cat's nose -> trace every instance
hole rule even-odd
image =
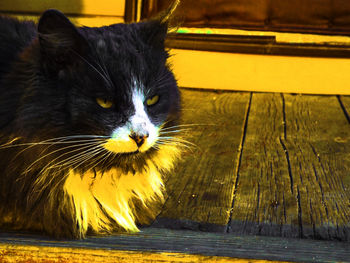
[[[139,133],[133,132],[128,136],[135,141],[138,147],[139,147],[143,144],[145,140],[149,135],[148,133]]]

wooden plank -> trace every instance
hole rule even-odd
[[[266,237],[244,236],[238,236],[219,233],[211,233],[151,228],[143,228],[141,233],[126,235],[115,235],[107,237],[90,237],[84,240],[64,240],[60,241],[33,235],[0,233],[0,262],[18,262],[14,260],[24,259],[20,262],[138,262],[224,262],[266,262],[266,260],[277,261],[308,262],[349,262],[350,256],[349,244],[339,242]]]
[[[244,122],[246,109],[249,102],[250,93],[202,91],[182,89],[183,103],[183,114],[181,124],[186,125],[195,124],[191,128],[190,137],[186,139],[197,146],[183,155],[183,159],[176,165],[176,169],[168,179],[166,183],[168,198],[155,225],[177,228],[183,228],[225,231],[231,206],[234,183],[233,176]]]
[[[282,236],[291,237],[298,236],[297,217],[296,201],[290,190],[291,188],[288,170],[288,164],[285,158],[284,150],[281,146],[280,141],[283,137],[284,130],[283,121],[283,109],[282,100],[280,94],[268,93],[264,94],[254,93],[252,99],[251,108],[249,113],[248,122],[243,148],[242,157],[237,177],[238,182],[233,205],[232,218],[230,226],[230,232],[237,234],[247,233],[254,234],[278,235]]]
[[[294,181],[294,191],[297,195],[299,206],[299,216],[302,222],[301,229],[303,236],[310,236],[316,238],[329,239],[350,240],[350,177],[349,173],[350,167],[350,146],[346,141],[350,136],[349,124],[335,96],[299,96],[285,95],[285,107],[287,142],[286,147],[289,153]]]
[[[308,237],[326,239],[350,240],[350,176],[348,172],[350,168],[350,147],[346,142],[350,135],[349,124],[335,96],[304,96],[269,94],[254,94],[246,134],[239,173],[239,185],[235,195],[231,226],[231,232],[288,236]]]
[[[338,96],[338,99],[344,113],[344,114],[350,124],[350,96]]]
[[[23,245],[4,245],[0,244],[0,262],[14,263],[19,262],[45,262],[50,263],[57,262],[76,263],[80,262],[93,263],[97,262],[110,263],[119,262],[117,263],[144,262],[223,262],[240,262],[242,263],[247,262],[266,263],[272,261],[258,260],[246,260],[224,257],[210,256],[192,255],[177,253],[161,253],[126,251],[115,251],[105,250],[87,249],[71,248],[43,247]]]
[[[0,10],[9,12],[18,13],[42,13],[44,10],[52,8],[58,9],[64,13],[69,14],[99,15],[118,16],[124,16],[125,0],[102,0],[98,1],[98,5],[95,0],[59,0],[61,1],[53,0],[33,0],[29,1],[23,0],[0,0]]]

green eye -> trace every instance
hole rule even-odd
[[[160,96],[156,95],[151,98],[146,100],[146,102],[147,106],[151,106],[155,104],[159,101],[159,97]]]
[[[103,108],[107,109],[112,107],[113,106],[113,102],[109,100],[101,98],[96,98],[96,102]]]

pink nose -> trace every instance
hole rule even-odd
[[[143,144],[145,140],[149,135],[147,134],[141,134],[133,132],[128,136],[135,141],[138,147],[139,147]]]

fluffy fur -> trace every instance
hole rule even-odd
[[[100,28],[76,27],[59,11],[49,10],[42,15],[38,25],[0,16],[0,141],[2,145],[0,151],[0,227],[7,229],[22,229],[45,232],[56,237],[81,238],[90,232],[96,234],[110,233],[118,230],[137,231],[137,224],[149,222],[157,215],[156,205],[161,204],[163,187],[162,176],[171,169],[176,158],[180,154],[179,145],[183,143],[176,135],[178,131],[176,124],[179,114],[179,93],[175,79],[167,64],[168,54],[164,48],[164,42],[167,32],[166,16],[146,22],[130,24],[117,24]],[[137,106],[133,95],[136,89],[141,95]],[[152,140],[148,137],[151,129]]]

